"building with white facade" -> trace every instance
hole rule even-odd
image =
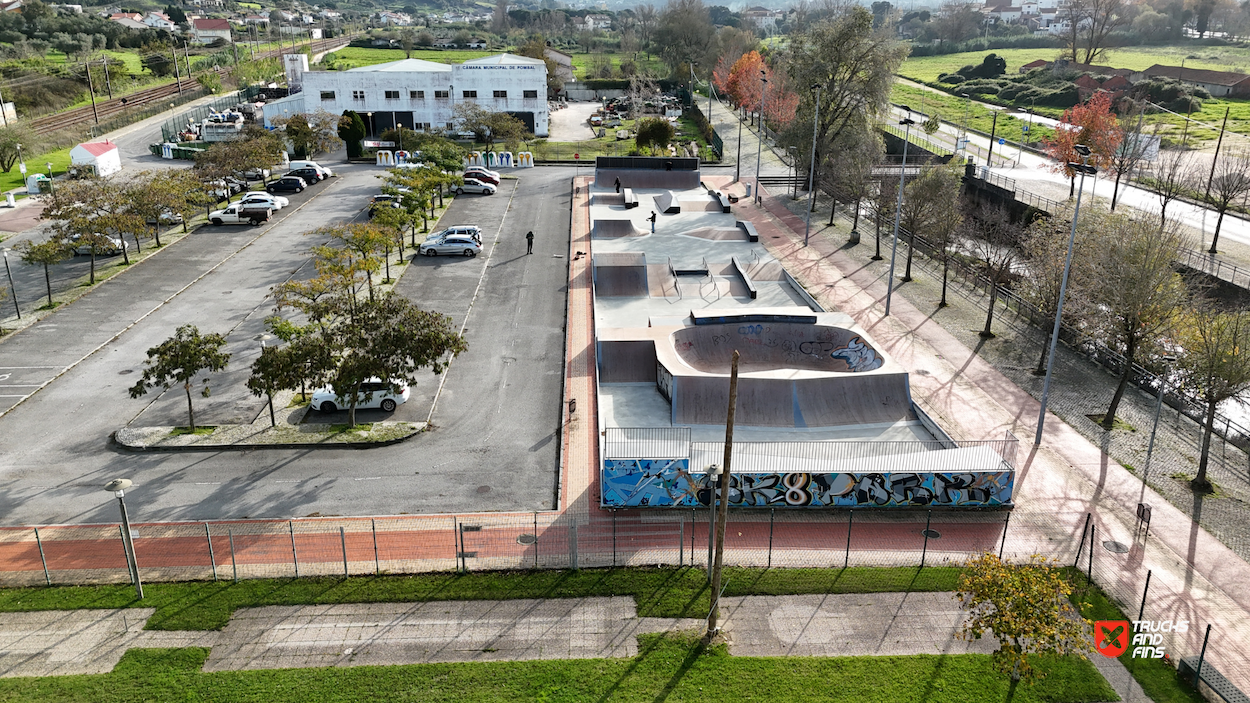
[[[231,27],[228,20],[222,19],[193,19],[192,26],[193,42],[203,44],[207,44],[221,38],[227,42],[231,41]]]
[[[312,112],[320,108],[336,115],[351,109],[362,115],[371,136],[398,125],[419,130],[454,129],[454,108],[461,103],[472,102],[491,112],[506,112],[518,118],[535,136],[546,137],[548,132],[547,73],[545,61],[508,54],[501,54],[452,65],[414,59],[409,59],[339,71],[311,71],[303,75],[302,108],[294,104],[283,106],[294,111]]]

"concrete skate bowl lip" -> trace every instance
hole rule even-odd
[[[669,341],[678,359],[693,370],[704,374],[728,375],[734,349],[740,353],[739,368],[741,373],[798,371],[821,372],[828,374],[862,373],[879,370],[887,360],[858,333],[849,329],[828,325],[765,321],[700,325],[679,329],[669,335]]]
[[[641,237],[648,233],[637,229],[630,219],[595,219],[592,224],[591,235],[593,239],[609,239],[629,237]]]

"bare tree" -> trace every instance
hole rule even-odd
[[[825,179],[833,194],[829,224],[833,225],[837,201],[841,198],[854,203],[853,230],[858,230],[861,202],[872,195],[874,189],[871,175],[872,167],[879,162],[883,147],[881,139],[875,134],[864,135],[854,134],[840,141],[830,153],[836,153],[836,158],[827,156],[822,171],[818,169],[815,180],[817,186]],[[810,157],[810,152],[800,157],[803,161]]]
[[[1198,395],[1206,405],[1204,417],[1202,444],[1197,474],[1190,484],[1197,490],[1210,491],[1212,487],[1207,475],[1210,448],[1216,409],[1219,404],[1230,399],[1244,399],[1250,396],[1250,311],[1223,312],[1210,304],[1199,305],[1187,315],[1180,326],[1179,340],[1185,351],[1179,365],[1183,386]]]
[[[968,40],[978,35],[984,20],[979,4],[952,0],[942,4],[936,16],[930,23],[938,41],[956,43]]]
[[[873,215],[875,227],[875,253],[871,260],[882,260],[881,249],[881,231],[883,226],[892,222],[896,211],[897,191],[899,186],[897,177],[885,176],[878,181],[876,189],[867,196],[870,198],[869,207]]]
[[[990,289],[990,298],[984,330],[979,333],[982,338],[993,338],[992,324],[1000,286],[1007,282],[1017,259],[1020,234],[1020,227],[1012,222],[1009,211],[1000,206],[983,206],[978,207],[965,221],[960,234],[964,246],[982,262],[984,276]]]
[[[1108,213],[1099,217],[1093,228],[1101,239],[1091,248],[1096,268],[1092,298],[1098,302],[1094,318],[1095,328],[1105,343],[1123,356],[1124,362],[1117,387],[1101,425],[1106,429],[1112,429],[1116,411],[1133,373],[1133,365],[1143,350],[1150,351],[1156,341],[1170,330],[1177,314],[1189,302],[1189,295],[1182,280],[1173,267],[1185,239],[1175,226],[1160,227],[1150,218]]]
[[[1119,187],[1122,178],[1131,174],[1143,161],[1152,140],[1141,133],[1141,129],[1145,110],[1139,107],[1121,115],[1118,121],[1122,136],[1119,146],[1112,156],[1109,165],[1115,176],[1112,201],[1110,210],[1114,211],[1117,204]]]
[[[1039,310],[1045,320],[1041,326],[1045,334],[1038,363],[1033,375],[1043,375],[1046,367],[1054,318],[1057,312],[1071,229],[1071,211],[1037,219],[1027,227],[1022,240],[1023,259],[1029,274],[1022,279],[1021,295]],[[1090,257],[1074,255],[1069,273],[1069,280],[1064,308],[1064,321],[1069,322],[1080,317],[1085,307],[1092,269]],[[1086,215],[1078,226],[1074,251],[1090,251],[1091,230],[1090,216]]]
[[[1250,155],[1244,147],[1220,160],[1216,165],[1214,175],[1210,178],[1209,192],[1206,197],[1207,201],[1217,210],[1218,216],[1211,245],[1208,251],[1212,254],[1218,253],[1217,247],[1220,231],[1225,214],[1231,208],[1235,201],[1250,193]]]
[[[635,9],[639,39],[644,49],[649,52],[651,40],[656,26],[659,13],[654,5],[650,3],[639,4]]]
[[[1065,53],[1074,63],[1089,64],[1104,57],[1108,48],[1108,38],[1111,33],[1127,23],[1130,19],[1123,0],[1069,0],[1065,10],[1061,10],[1062,18],[1068,22],[1064,37],[1066,43]]]
[[[1182,150],[1170,150],[1159,154],[1154,171],[1155,178],[1154,189],[1161,204],[1161,226],[1167,221],[1166,210],[1171,202],[1194,190],[1194,174],[1189,154]]]
[[[961,218],[959,196],[961,184],[959,176],[950,168],[938,166],[929,168],[905,187],[904,199],[901,211],[900,224],[908,232],[908,250],[903,281],[912,281],[911,275],[916,236],[940,234],[944,240],[949,240],[954,230],[959,226]]]

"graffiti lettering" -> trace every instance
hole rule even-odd
[[[756,325],[746,325],[738,327],[738,334],[745,335],[759,335],[771,329],[765,325]]]

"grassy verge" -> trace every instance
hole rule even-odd
[[[1179,46],[1171,47],[1125,47],[1111,50],[1105,58],[1097,60],[1094,64],[1141,71],[1155,64],[1179,65],[1183,59],[1186,67],[1223,71],[1238,70],[1250,63],[1250,53],[1230,47]],[[936,81],[939,74],[954,72],[967,64],[980,64],[986,55],[993,53],[1006,60],[1007,75],[1018,75],[1019,67],[1039,59],[1053,62],[1059,55],[1061,50],[1054,48],[1027,48],[1023,49],[1002,49],[931,56],[908,57],[898,71],[902,75],[923,81]]]
[[[70,162],[70,147],[34,156],[25,153],[28,175],[39,173],[48,174],[46,163],[51,162],[54,175],[63,175],[68,169]],[[7,191],[15,189],[21,189],[24,195],[26,184],[16,163],[8,173],[0,173],[0,191]]]
[[[705,571],[688,568],[561,571],[550,570],[427,574],[354,578],[257,579],[244,581],[156,583],[145,586],[145,599],[139,602],[128,585],[47,587],[0,590],[0,612],[101,608],[147,607],[157,609],[146,627],[159,630],[203,630],[223,628],[236,608],[281,605],[573,597],[630,595],[635,598],[640,616],[705,618],[710,604]],[[895,568],[806,569],[727,569],[726,596],[954,590],[960,569],[951,567]]]
[[[235,701],[314,701],[325,702],[375,700],[444,701],[617,701],[664,700],[731,701],[759,700],[918,703],[967,701],[1080,702],[1115,699],[1115,694],[1087,660],[1055,659],[1041,663],[1048,676],[1038,684],[1014,686],[995,670],[987,655],[814,658],[759,658],[730,656],[725,645],[705,647],[690,634],[641,635],[639,655],[631,659],[602,659],[440,664],[205,673],[200,670],[209,653],[203,648],[130,650],[111,674],[0,680],[0,699],[29,701],[91,701],[101,703],[142,700]]]
[[[1133,658],[1131,648],[1118,658],[1155,703],[1204,703],[1205,699],[1186,682],[1180,678],[1175,668],[1161,659],[1151,659]],[[1096,585],[1085,582],[1084,575],[1072,575],[1074,582],[1086,584],[1071,595],[1071,600],[1084,617],[1096,620],[1130,620],[1128,616]]]

